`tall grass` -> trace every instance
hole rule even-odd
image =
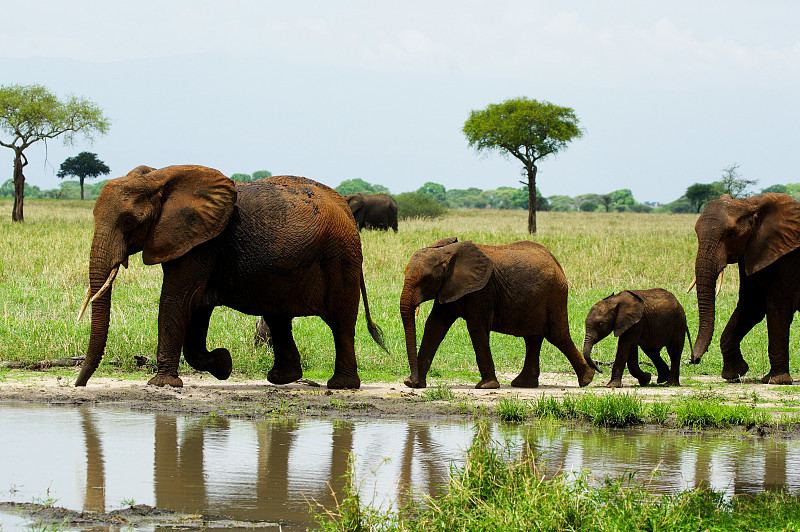
[[[693,229],[696,215],[613,213],[538,213],[538,234],[526,234],[526,213],[519,211],[453,211],[438,220],[405,220],[397,232],[361,232],[366,285],[373,318],[384,328],[392,355],[386,355],[369,337],[362,314],[357,325],[356,348],[362,380],[401,380],[408,372],[399,306],[404,267],[415,250],[448,236],[494,245],[529,238],[546,245],[559,260],[570,283],[569,308],[571,337],[580,346],[585,316],[594,302],[621,289],[663,287],[673,292],[685,308],[693,335],[697,328],[697,308],[695,295],[683,293],[692,277],[696,240]],[[76,324],[75,316],[88,284],[87,263],[93,226],[92,201],[26,200],[26,223],[11,223],[11,200],[0,200],[0,360],[31,361],[84,354],[90,330],[88,318]],[[133,355],[155,356],[158,304],[162,274],[159,267],[143,265],[139,256],[133,256],[128,270],[121,271],[114,286],[110,335],[104,361],[117,360],[132,367]],[[273,364],[269,348],[252,346],[255,318],[221,307],[214,311],[208,336],[209,348],[223,346],[231,349],[236,375],[261,378]],[[318,317],[294,319],[294,332],[306,377],[325,381],[333,372],[334,350],[331,332]],[[433,362],[430,375],[441,380],[479,380],[474,352],[463,321],[458,321],[447,335]],[[493,333],[490,344],[498,372],[518,373],[525,352],[522,339]],[[742,349],[755,377],[768,372],[766,328],[762,322],[745,339]],[[718,300],[716,338],[736,305],[738,276],[730,271]],[[716,339],[699,366],[682,366],[683,376],[697,374],[718,375],[722,364]],[[545,341],[541,358],[542,371],[572,371],[565,357]],[[595,347],[594,356],[600,360],[611,360],[616,346],[613,338],[606,338]],[[420,337],[432,302],[426,302],[417,318]],[[800,338],[794,325],[789,352],[798,352]],[[800,357],[792,357],[790,370],[798,374]]]
[[[315,513],[320,529],[330,531],[363,531],[370,530],[403,531],[453,530],[468,531],[643,530],[673,531],[694,530],[797,530],[800,525],[800,496],[782,492],[753,495],[738,495],[726,500],[722,493],[702,487],[675,495],[659,495],[649,491],[631,476],[595,483],[585,474],[574,479],[562,474],[548,478],[540,468],[534,453],[526,446],[518,453],[491,441],[487,429],[481,425],[468,451],[464,465],[453,470],[447,491],[440,497],[411,503],[396,513],[382,512],[362,503],[352,487],[338,507]]]

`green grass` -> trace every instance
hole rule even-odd
[[[364,274],[373,318],[384,329],[391,355],[384,353],[369,337],[361,310],[355,342],[362,381],[401,381],[408,373],[403,331],[398,309],[404,269],[413,252],[441,238],[452,236],[481,243],[496,244],[531,238],[547,246],[559,260],[570,283],[569,312],[572,340],[580,347],[585,316],[595,302],[621,289],[663,287],[672,292],[684,306],[693,336],[697,329],[696,295],[684,293],[693,275],[696,240],[693,228],[697,215],[614,213],[538,213],[538,234],[527,235],[525,211],[453,211],[437,220],[409,220],[401,223],[399,232],[363,232]],[[87,263],[93,227],[92,201],[26,200],[25,223],[10,222],[11,200],[0,200],[0,360],[29,361],[83,355],[86,348],[91,323],[87,317],[76,324],[75,317],[88,283]],[[144,265],[137,254],[115,282],[112,300],[112,320],[106,355],[98,374],[121,371],[105,363],[114,359],[132,370],[134,354],[155,357],[158,304],[162,275],[160,267]],[[269,348],[253,346],[255,317],[218,307],[212,317],[208,338],[209,348],[223,346],[231,349],[236,377],[262,378],[273,363]],[[316,317],[294,319],[294,332],[306,378],[326,381],[333,373],[334,351],[330,330]],[[446,336],[434,359],[430,375],[444,382],[480,380],[466,325],[460,319]],[[737,301],[738,279],[735,264],[726,276],[722,294],[718,297],[716,337],[701,365],[681,365],[682,376],[719,375],[721,367],[718,338]],[[524,354],[523,339],[492,333],[491,346],[497,371],[517,374],[521,368]],[[766,326],[762,322],[745,339],[742,349],[751,368],[749,376],[759,377],[768,371]],[[542,347],[541,370],[572,372],[566,358],[546,341]],[[607,338],[594,347],[593,357],[610,362],[616,348],[615,338]],[[420,337],[432,302],[426,302],[417,319]],[[800,352],[800,337],[794,324],[789,352]],[[800,357],[790,358],[790,371],[800,375]],[[184,364],[179,371],[190,372]]]
[[[519,452],[491,441],[486,426],[480,425],[462,467],[454,468],[446,492],[440,497],[411,502],[396,512],[381,511],[362,503],[354,487],[357,483],[350,472],[345,496],[335,508],[313,508],[319,529],[330,531],[365,531],[369,530],[400,531],[456,530],[463,531],[546,531],[557,530],[620,531],[652,530],[665,531],[701,530],[800,530],[800,495],[781,492],[766,492],[756,495],[737,495],[727,500],[721,492],[700,488],[673,495],[661,495],[647,491],[646,484],[629,475],[595,484],[587,474],[575,478],[562,474],[547,476],[540,470],[536,456],[527,445]]]
[[[527,418],[531,410],[530,402],[521,400],[516,394],[509,397],[502,397],[498,400],[497,409],[498,415],[502,421],[509,422],[522,422]]]

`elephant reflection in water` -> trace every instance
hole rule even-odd
[[[439,455],[435,441],[431,434],[431,425],[427,423],[408,423],[406,427],[406,440],[402,452],[399,481],[398,482],[398,503],[410,501],[412,497],[411,488],[415,483],[417,490],[435,497],[444,492],[449,474],[449,463],[445,463]],[[419,462],[424,476],[413,483],[413,467],[415,456]]]
[[[105,513],[105,463],[100,435],[92,419],[88,407],[80,407],[81,426],[84,436],[86,455],[86,480],[83,510],[98,513]]]

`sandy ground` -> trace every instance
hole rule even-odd
[[[523,400],[549,396],[559,397],[571,393],[630,393],[639,395],[646,401],[666,401],[678,397],[713,398],[736,404],[746,403],[765,408],[773,408],[791,411],[795,404],[800,408],[800,400],[794,398],[800,393],[798,386],[764,385],[754,378],[729,384],[717,376],[684,378],[680,387],[666,387],[654,385],[639,387],[628,374],[623,379],[623,389],[606,389],[607,375],[597,375],[590,387],[578,388],[574,375],[565,373],[543,373],[540,378],[540,387],[533,389],[512,388],[508,383],[515,375],[498,375],[502,384],[498,390],[476,390],[471,383],[447,382],[447,388],[452,391],[452,398],[445,400],[430,400],[438,387],[435,381],[425,390],[407,388],[402,382],[364,382],[359,390],[329,390],[310,381],[278,386],[263,380],[244,380],[233,378],[221,382],[205,374],[183,374],[184,388],[160,388],[146,385],[146,379],[134,380],[130,378],[93,376],[85,388],[73,387],[74,377],[60,372],[12,370],[4,374],[0,384],[0,401],[16,401],[45,404],[81,404],[86,402],[146,410],[163,410],[192,413],[212,413],[242,417],[255,417],[290,414],[368,418],[373,417],[472,416],[478,406],[491,415],[500,398],[513,396]]]

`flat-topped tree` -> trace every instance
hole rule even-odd
[[[24,151],[34,143],[61,136],[65,145],[70,145],[74,142],[76,133],[81,133],[85,139],[91,141],[96,133],[105,134],[110,126],[110,121],[99,107],[88,99],[72,96],[62,101],[42,85],[2,85],[0,89],[0,130],[4,135],[0,140],[0,145],[14,150],[14,165],[13,176],[15,201],[12,213],[12,221],[24,221],[23,204],[25,179],[22,169],[29,163]]]
[[[500,104],[491,104],[484,109],[471,112],[463,127],[463,132],[467,138],[469,145],[479,153],[496,151],[505,157],[512,156],[522,162],[528,178],[529,205],[528,233],[536,233],[536,185],[537,161],[549,155],[557,153],[565,148],[570,141],[583,135],[583,130],[578,126],[579,120],[571,108],[558,106],[548,102],[521,97],[507,100]]]
[[[93,153],[84,151],[73,157],[69,157],[62,162],[56,176],[60,178],[71,176],[79,178],[80,188],[80,199],[85,199],[84,194],[84,181],[88,178],[95,178],[101,175],[108,175],[111,169]]]

